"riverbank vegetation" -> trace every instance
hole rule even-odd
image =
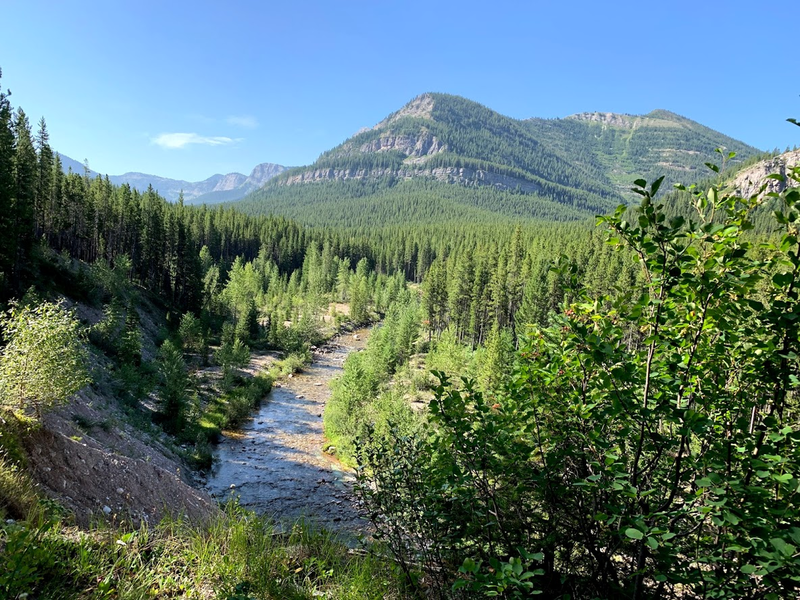
[[[361,497],[366,503],[379,538],[386,542],[411,582],[415,564],[427,565],[428,585],[444,597],[458,590],[484,595],[590,598],[782,598],[796,595],[800,581],[797,476],[800,458],[796,392],[798,378],[797,279],[800,269],[797,223],[798,189],[770,194],[779,233],[766,239],[749,236],[752,215],[763,199],[724,195],[715,187],[693,194],[695,218],[667,218],[655,197],[660,182],[636,188],[643,202],[630,221],[624,208],[601,220],[611,244],[639,261],[639,285],[610,294],[597,294],[568,262],[557,268],[570,301],[543,324],[533,323],[519,339],[508,373],[495,383],[466,378],[457,381],[442,372],[420,430],[409,435],[405,426],[373,431],[357,442]],[[800,169],[790,175],[800,183]]]

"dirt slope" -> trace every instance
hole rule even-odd
[[[193,521],[201,521],[219,510],[207,494],[192,487],[189,473],[175,454],[157,439],[125,423],[117,407],[91,392],[79,394],[70,404],[44,416],[42,427],[25,438],[29,470],[40,489],[72,514],[76,523],[85,526],[96,520],[145,522],[156,523],[168,514],[183,515]]]

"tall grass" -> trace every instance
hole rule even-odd
[[[179,519],[167,520],[152,528],[96,528],[87,532],[74,531],[55,524],[28,526],[18,523],[4,524],[0,530],[0,543],[5,569],[0,572],[0,598],[41,598],[217,598],[229,600],[334,598],[339,599],[405,598],[402,583],[392,562],[370,553],[355,554],[329,533],[298,523],[287,532],[278,532],[270,521],[229,504],[225,511],[205,525],[198,526]]]

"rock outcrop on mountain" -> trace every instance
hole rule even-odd
[[[535,193],[541,190],[541,186],[533,182],[519,179],[498,173],[477,169],[452,167],[416,168],[409,166],[398,170],[388,169],[318,169],[311,171],[303,171],[290,176],[284,181],[284,185],[294,185],[314,182],[360,180],[389,177],[399,180],[412,180],[418,178],[427,178],[437,181],[450,184],[460,184],[468,186],[490,186],[500,190],[520,191],[526,193]]]
[[[738,195],[747,198],[759,193],[761,186],[767,184],[762,193],[781,192],[788,187],[796,187],[800,186],[796,181],[786,178],[787,172],[794,167],[800,165],[800,150],[793,150],[759,162],[742,170],[734,176],[728,187]],[[768,178],[768,176],[775,174],[782,176],[783,180]]]

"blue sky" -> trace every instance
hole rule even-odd
[[[214,1],[65,2],[32,0],[5,0],[0,11],[0,64],[3,88],[11,88],[13,105],[24,108],[32,123],[45,116],[54,148],[106,174],[140,171],[194,182],[216,173],[249,172],[256,163],[306,164],[362,127],[373,125],[420,93],[432,90],[465,96],[513,118],[556,117],[593,110],[640,114],[659,108],[669,109],[762,149],[800,145],[800,130],[784,120],[800,116],[800,80],[797,76],[796,1],[776,0],[762,6],[753,1],[596,2],[560,1],[428,2],[412,0],[254,2]]]

